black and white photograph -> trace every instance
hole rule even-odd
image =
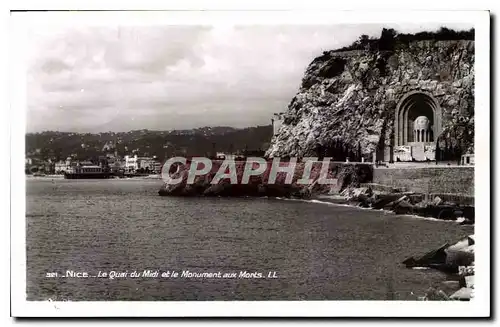
[[[12,169],[12,314],[18,316],[110,316],[121,315],[178,316],[233,315],[224,306],[237,305],[237,315],[267,316],[277,302],[289,308],[283,315],[396,315],[448,316],[489,315],[490,230],[489,193],[489,11],[384,13],[377,16],[354,12],[294,14],[238,12],[16,12],[11,15],[17,34],[12,48],[16,62],[11,105],[12,125]]]

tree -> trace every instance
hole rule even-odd
[[[397,33],[393,28],[389,29],[383,28],[380,38],[379,43],[379,50],[389,50],[389,51],[394,49],[395,38],[397,34]]]
[[[369,44],[370,39],[368,35],[364,34],[360,36],[358,41],[361,47],[366,49]]]

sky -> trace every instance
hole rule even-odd
[[[35,28],[28,32],[27,101],[27,132],[38,132],[46,130],[81,132],[122,132],[141,129],[159,130],[188,129],[206,126],[221,126],[244,127],[270,124],[273,113],[285,111],[300,85],[307,65],[324,51],[349,45],[363,34],[378,37],[383,27],[391,27],[404,33],[438,29],[443,24],[411,25],[366,25],[279,25],[257,26],[134,26]],[[467,29],[473,26],[445,25],[450,28]]]

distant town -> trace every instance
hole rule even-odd
[[[272,135],[272,126],[258,126],[241,129],[226,127],[208,127],[190,130],[172,131],[155,131],[143,130],[118,133],[113,132],[97,133],[78,133],[49,131],[38,133],[27,133],[26,141],[25,174],[30,175],[60,175],[80,173],[104,173],[114,176],[156,175],[161,173],[162,165],[167,158],[174,156],[205,156],[213,158],[222,159],[243,157],[249,155],[263,155],[268,145]]]

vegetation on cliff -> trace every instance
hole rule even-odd
[[[395,29],[383,29],[379,38],[371,38],[367,35],[362,35],[354,42],[351,45],[334,50],[332,52],[338,52],[354,50],[380,50],[382,51],[398,49],[408,47],[411,42],[429,40],[434,41],[465,40],[474,40],[475,36],[474,29],[459,31],[452,30],[442,26],[438,31],[425,31],[413,34],[398,33]]]

